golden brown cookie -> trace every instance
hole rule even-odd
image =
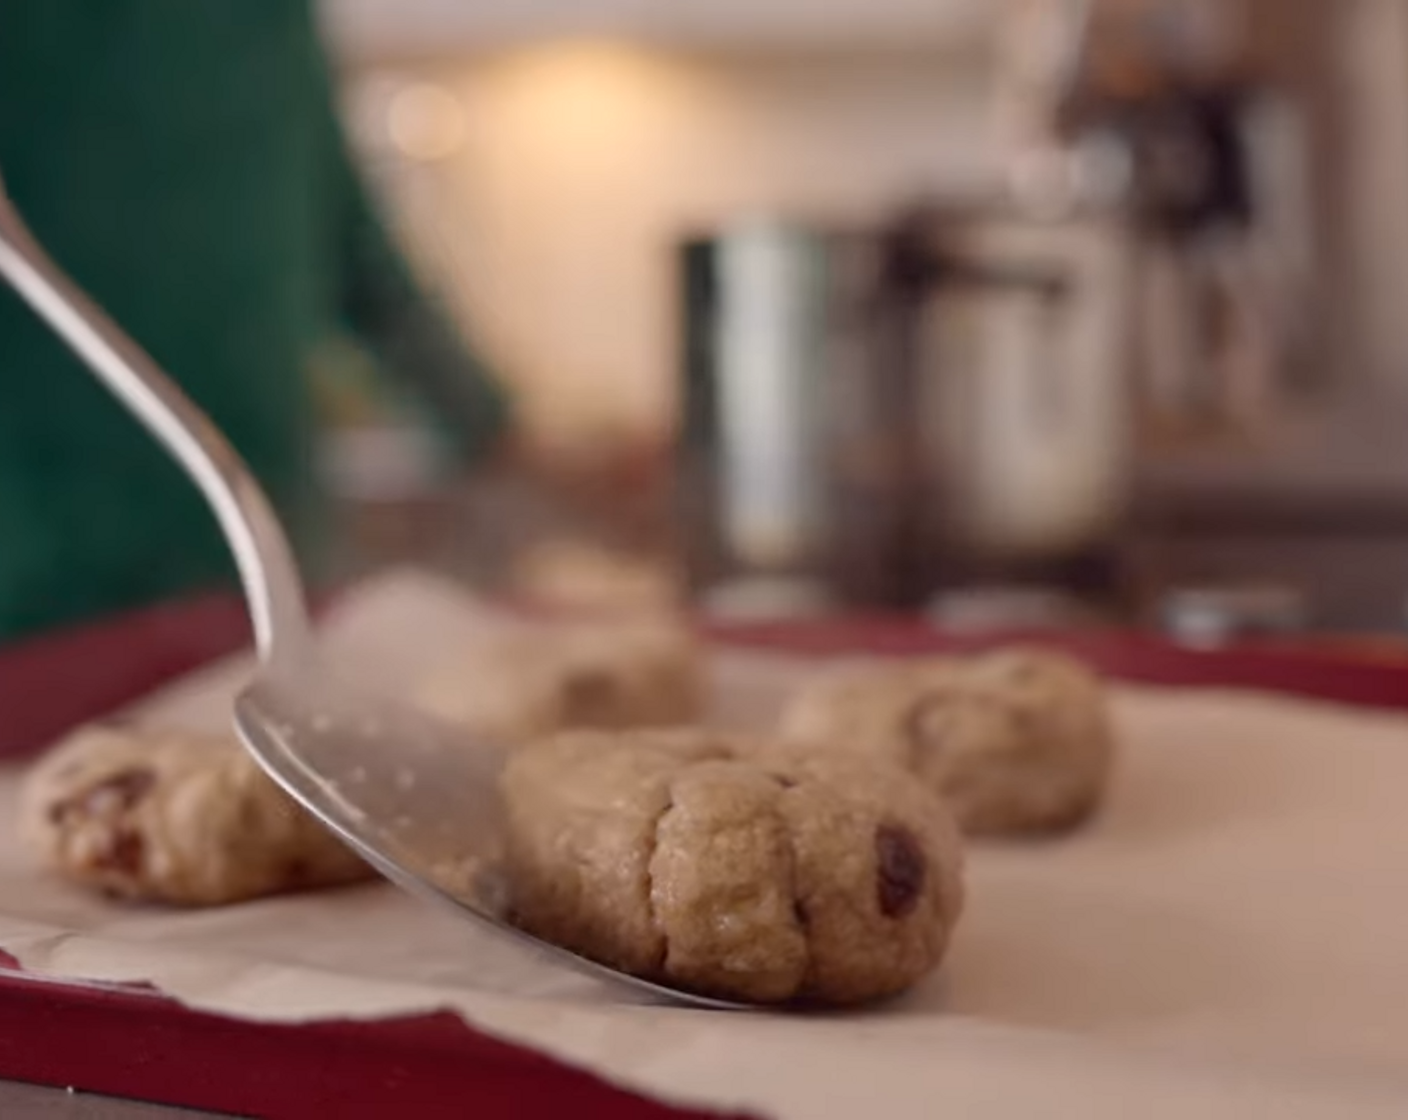
[[[78,884],[124,898],[189,905],[225,904],[272,894],[342,884],[374,876],[347,847],[278,789],[234,738],[116,726],[95,726],[80,730],[44,757],[29,775],[22,793],[21,825],[24,838],[50,870]]]
[[[681,578],[671,565],[570,539],[551,539],[526,549],[512,565],[511,582],[516,595],[525,601],[556,610],[604,612],[615,614],[661,613],[676,610],[682,601]]]
[[[699,719],[705,695],[703,657],[694,636],[683,625],[662,621],[614,624],[569,624],[521,633],[486,643],[466,659],[433,677],[420,692],[418,702],[429,712],[497,742],[516,744],[564,730],[583,728],[614,729],[684,725]]]
[[[642,976],[723,998],[762,1003],[800,1000],[849,1005],[901,992],[938,966],[962,906],[961,847],[955,826],[927,791],[888,766],[835,754],[799,753],[773,744],[703,731],[576,732],[528,746],[512,755],[503,783],[509,822],[508,868],[513,916],[524,928],[582,954]]]
[[[914,773],[948,802],[966,833],[973,834],[1020,834],[1064,829],[1083,822],[1100,803],[1112,765],[1113,739],[1102,682],[1079,661],[1057,653],[1031,649],[1013,649],[981,656],[904,663],[825,676],[797,696],[782,718],[781,736],[788,741],[860,752],[883,758]]]

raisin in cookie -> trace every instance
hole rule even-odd
[[[967,834],[1019,834],[1059,830],[1079,824],[1097,808],[1107,784],[1114,745],[1101,680],[1081,663],[1060,654],[1032,649],[1013,649],[991,654],[855,670],[823,678],[797,696],[782,718],[781,735],[788,741],[874,754],[905,767],[946,799]]]
[[[520,633],[485,644],[465,659],[432,678],[417,698],[424,709],[496,742],[516,744],[567,729],[613,729],[683,725],[699,719],[705,693],[703,659],[694,636],[680,624],[653,621],[616,624],[571,624]]]
[[[120,726],[94,726],[77,732],[42,759],[28,777],[22,796],[21,825],[26,840],[50,870],[80,885],[129,899],[191,905],[219,905],[287,891],[341,884],[372,877],[371,869],[275,786],[233,738]]]
[[[502,782],[509,819],[508,875],[512,917],[524,928],[582,954],[639,975],[719,997],[759,1003],[801,1000],[837,1004],[862,1002],[900,992],[937,967],[962,906],[961,853],[957,829],[928,792],[888,766],[837,754],[800,753],[776,745],[702,731],[574,732],[526,747],[512,755]]]

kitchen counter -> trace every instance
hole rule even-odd
[[[1161,588],[1195,583],[1272,582],[1302,589],[1309,598],[1313,624],[1333,629],[1405,632],[1408,623],[1408,404],[1381,400],[1352,407],[1332,408],[1288,422],[1256,443],[1169,449],[1147,455],[1140,465],[1130,551],[1138,582],[1151,596]]]
[[[1231,507],[1252,519],[1276,519],[1294,515],[1306,520],[1351,521],[1371,517],[1408,525],[1408,401],[1384,400],[1344,406],[1327,405],[1323,410],[1290,419],[1254,439],[1167,447],[1145,454],[1138,466],[1138,487],[1144,505],[1194,518],[1201,510],[1210,518]]]

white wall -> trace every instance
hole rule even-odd
[[[369,58],[441,56],[458,51],[503,48],[569,35],[609,35],[657,45],[753,49],[765,43],[775,48],[823,48],[925,44],[961,45],[979,40],[990,27],[1001,0],[712,0],[708,3],[681,3],[668,0],[517,0],[502,4],[466,3],[462,0],[317,0],[329,36],[344,55]]]
[[[531,423],[540,433],[570,441],[604,429],[657,430],[670,419],[675,375],[671,247],[681,234],[738,213],[779,209],[827,220],[864,220],[919,191],[967,192],[979,185],[985,173],[982,81],[937,53],[752,58],[687,56],[602,44],[574,44],[495,54],[431,72],[362,73],[353,88],[361,139],[379,160],[416,244],[455,279],[458,306],[489,354],[523,391]],[[438,112],[429,112],[428,146],[453,153],[423,162],[391,160],[385,121],[407,79],[432,80],[450,95]]]

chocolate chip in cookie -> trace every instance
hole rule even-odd
[[[887,823],[876,829],[875,846],[877,869],[877,896],[881,912],[888,918],[901,918],[913,912],[924,889],[927,873],[927,861],[919,841],[911,831],[901,826]]]
[[[143,868],[146,856],[146,844],[141,834],[129,829],[120,828],[113,832],[102,849],[96,852],[91,860],[93,869],[118,873],[127,876],[137,875]]]
[[[619,702],[620,687],[605,670],[593,668],[582,668],[568,674],[562,684],[563,705],[569,723],[592,722],[602,711],[608,711]]]

